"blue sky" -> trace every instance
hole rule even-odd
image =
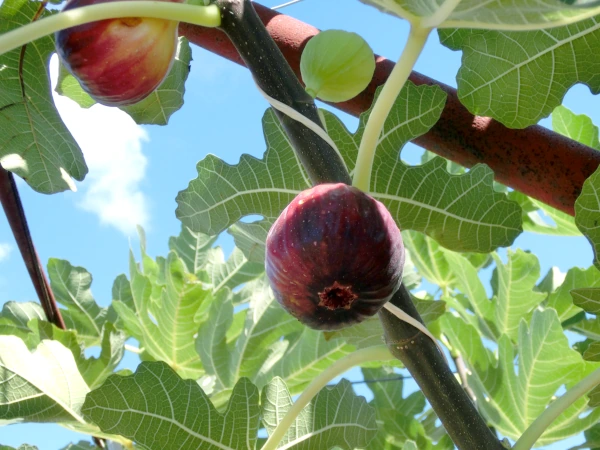
[[[262,158],[265,147],[260,121],[268,105],[256,90],[248,70],[194,46],[192,69],[187,85],[184,108],[172,117],[168,127],[138,126],[118,110],[97,106],[82,112],[67,99],[56,99],[65,121],[81,145],[90,169],[88,177],[78,185],[78,191],[47,196],[33,192],[24,182],[18,183],[36,247],[44,264],[52,257],[70,260],[71,264],[85,267],[93,276],[92,290],[98,303],[105,306],[110,302],[112,281],[121,273],[127,273],[129,246],[137,250],[136,223],[146,227],[149,255],[166,255],[168,237],[179,233],[180,223],[175,217],[175,197],[196,175],[195,164],[211,152],[229,163],[236,163],[243,152]],[[408,32],[407,24],[356,1],[328,0],[306,0],[281,11],[322,29],[344,29],[358,33],[367,40],[375,52],[394,60],[399,57]],[[557,266],[564,272],[573,266],[588,267],[592,260],[592,250],[584,238],[551,238],[523,233],[512,247],[530,250],[540,258],[543,276],[551,266]],[[35,300],[35,295],[5,218],[0,218],[0,305],[8,300],[25,301]],[[37,445],[42,450],[54,450],[85,437],[53,425],[13,425],[0,430],[0,443],[15,446],[25,443]],[[454,87],[461,54],[443,48],[434,32],[415,69]],[[598,103],[584,86],[575,86],[567,95],[564,104],[578,114],[585,113],[600,125]],[[357,119],[338,112],[350,129],[356,129]],[[227,236],[220,240],[226,251],[231,250],[232,240]],[[415,160],[416,149],[409,149],[404,153],[409,160]],[[281,2],[266,0],[262,3],[273,7]],[[567,448],[564,443],[547,449]],[[135,360],[130,357],[127,362],[134,368]],[[574,438],[569,446],[582,441]],[[541,123],[549,127],[549,119]]]

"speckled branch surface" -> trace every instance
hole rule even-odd
[[[600,152],[539,126],[532,126],[521,130],[509,129],[489,118],[474,116],[459,102],[455,89],[414,71],[409,79],[416,84],[439,85],[449,96],[440,120],[428,133],[416,139],[414,143],[467,167],[483,162],[491,167],[495,174],[496,180],[569,214],[574,215],[574,203],[580,192],[584,181],[591,175],[600,164]],[[286,15],[278,13],[257,3],[253,3],[254,8],[294,72],[299,77],[299,65],[301,52],[309,38],[318,33],[318,29]],[[241,65],[245,65],[232,43],[222,31],[181,24],[179,31],[192,42]],[[375,89],[386,81],[394,62],[379,56],[374,77],[368,88],[357,97],[347,102],[332,105],[346,112],[356,116],[370,107]]]

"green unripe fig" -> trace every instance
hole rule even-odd
[[[364,90],[372,79],[375,68],[375,63],[373,51],[364,39],[355,33],[341,30],[328,30],[320,33],[309,40],[301,56],[300,68],[303,81],[307,91],[312,97],[331,102],[341,102],[346,101],[354,97]]]

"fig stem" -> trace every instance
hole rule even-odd
[[[248,0],[216,0],[215,4],[222,10],[222,21],[220,28],[228,36],[251,73],[257,85],[271,97],[288,106],[318,125],[322,127],[319,114],[313,99],[305,90],[278,48],[255,11],[252,2]],[[275,115],[279,120],[308,176],[307,181],[314,185],[322,183],[340,183],[351,184],[351,179],[343,160],[330,144],[304,124],[292,118],[274,107]]]
[[[20,47],[35,40],[64,29],[87,23],[101,20],[128,17],[143,17],[164,19],[189,23],[206,27],[218,27],[222,23],[219,9],[216,5],[200,6],[160,1],[118,1],[82,7],[62,12],[31,23],[0,35],[0,55]]]
[[[264,445],[261,450],[274,450],[278,448],[279,444],[284,437],[287,431],[304,408],[318,393],[323,388],[333,379],[341,375],[353,367],[369,362],[388,360],[394,358],[388,349],[386,345],[379,345],[358,350],[338,360],[322,372],[311,382],[294,403],[276,427]]]
[[[394,67],[375,102],[369,117],[360,143],[353,180],[353,185],[365,192],[370,192],[371,175],[375,151],[386,120],[398,96],[405,84],[411,72],[426,43],[432,28],[423,28],[418,25],[411,24],[409,37],[404,49],[397,63]]]
[[[431,339],[420,331],[416,331],[412,325],[400,320],[385,307],[378,313],[384,329],[385,340],[392,354],[400,360],[412,375],[458,449],[465,450],[477,449],[496,450],[504,450],[503,446],[478,412],[476,407],[468,396],[436,346],[431,343]],[[413,318],[420,319],[409,292],[403,284],[389,301]]]
[[[553,421],[563,412],[576,401],[597,385],[600,384],[600,369],[597,369],[590,374],[549,405],[524,432],[512,448],[512,450],[527,450],[531,449],[539,438]]]

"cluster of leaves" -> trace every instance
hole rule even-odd
[[[220,248],[213,247],[214,239],[183,228],[182,233],[170,241],[172,250],[167,257],[149,258],[142,235],[141,262],[131,259],[130,276],[120,275],[114,282],[111,307],[100,308],[90,292],[91,276],[86,270],[61,260],[51,260],[48,266],[51,283],[70,329],[66,332],[45,321],[41,308],[35,303],[6,303],[0,315],[0,383],[6,387],[0,401],[0,420],[3,425],[18,421],[55,422],[74,430],[105,437],[129,449],[133,440],[139,448],[255,448],[261,426],[272,432],[290,406],[291,396],[299,393],[321,371],[354,349],[349,343],[306,328],[289,315],[275,301],[264,278],[263,265],[247,260],[237,248],[225,262]],[[350,449],[364,447],[379,433],[374,406],[393,396],[412,405],[414,413],[402,412],[410,417],[423,411],[426,403],[421,393],[403,400],[401,383],[381,385],[372,406],[356,396],[347,380],[322,391],[305,409],[281,443],[287,448],[313,448],[318,443]],[[134,373],[119,369],[127,338],[136,341],[142,362]],[[373,367],[368,375],[376,377],[389,373]],[[99,356],[88,356],[90,348],[100,347]],[[88,448],[82,442],[66,448]]]
[[[3,424],[17,421],[56,422],[77,431],[107,438],[128,448],[133,440],[139,448],[254,448],[261,443],[259,429],[271,432],[291,405],[291,396],[299,394],[318,373],[353,350],[383,343],[380,321],[374,319],[347,330],[325,334],[306,328],[284,312],[273,298],[264,277],[264,237],[269,223],[267,218],[257,223],[238,222],[229,229],[238,245],[226,261],[220,248],[214,248],[215,237],[183,227],[180,235],[170,239],[170,254],[154,259],[148,256],[142,229],[140,263],[130,254],[130,276],[120,275],[114,282],[111,306],[101,309],[90,292],[91,275],[84,269],[56,259],[47,265],[51,284],[70,330],[63,331],[46,322],[39,305],[8,302],[0,315],[0,376],[9,394],[0,400],[0,416]],[[538,258],[523,251],[510,252],[505,263],[498,254],[454,253],[419,231],[402,232],[410,258],[405,271],[405,284],[415,292],[415,302],[431,330],[446,340],[454,355],[462,355],[470,369],[469,384],[476,394],[480,411],[501,435],[516,439],[547,405],[562,385],[570,386],[599,365],[590,356],[597,344],[571,348],[562,330],[566,327],[591,339],[600,335],[599,321],[587,317],[570,297],[600,284],[598,269],[572,269],[563,277],[554,269],[540,281]],[[404,397],[402,381],[379,381],[368,385],[374,396],[369,404],[355,395],[347,381],[322,391],[305,409],[280,444],[284,448],[314,448],[324,442],[348,449],[358,448],[453,449],[453,445],[419,392]],[[477,182],[486,185],[488,201],[500,208],[516,205],[494,190],[488,170],[483,167],[461,175],[462,169],[425,154],[423,166],[410,167],[398,160],[395,169],[408,173],[433,167],[449,181],[460,180],[455,189]],[[583,432],[598,420],[599,409],[582,416],[588,409],[586,398],[578,401],[542,436],[541,445]],[[389,134],[405,139],[412,115],[426,116],[410,109],[431,105],[423,99],[434,98],[438,89],[407,86],[394,111],[408,111],[409,117],[392,115]],[[503,238],[505,215],[473,227],[465,239],[463,225],[449,242],[490,243],[477,238],[479,227],[485,226],[491,240]],[[265,135],[279,158],[294,157],[269,111],[265,117]],[[136,341],[142,362],[134,374],[119,369],[127,338]],[[347,155],[352,137],[332,114],[325,113],[329,131]],[[366,379],[384,380],[398,376],[394,369],[377,364],[362,369]],[[207,214],[212,224],[231,216],[229,198],[223,194],[220,205]],[[257,196],[250,211],[271,218],[259,205],[269,205],[251,185],[235,197]],[[563,227],[550,228],[531,219],[529,229],[556,234],[574,229],[573,220],[565,217]],[[488,298],[480,273],[493,261],[492,298]],[[440,300],[418,290],[422,278],[440,287]],[[565,110],[561,118],[566,130],[574,131],[582,119]],[[219,175],[259,180],[236,172],[253,167],[244,161]],[[275,177],[269,164],[262,172],[286,183],[301,183],[304,175]],[[459,222],[468,212],[457,208],[452,216]],[[436,229],[436,216],[430,213],[431,221],[422,231]],[[99,357],[88,357],[87,348],[100,347]],[[373,182],[375,186],[387,179],[382,172]],[[292,169],[288,162],[271,167]],[[390,147],[404,141],[387,142]],[[514,370],[515,357],[520,370]]]

